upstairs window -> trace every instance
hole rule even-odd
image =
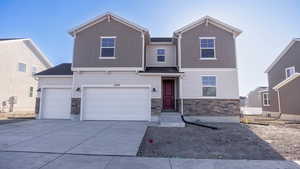
[[[101,37],[101,54],[100,58],[103,59],[108,59],[115,58],[115,44],[116,38],[114,37]]]
[[[26,64],[22,63],[18,63],[18,71],[21,72],[26,72]]]
[[[263,93],[263,106],[270,106],[269,93]]]
[[[157,49],[157,61],[160,62],[165,62],[165,49]]]
[[[202,95],[206,97],[216,97],[216,76],[202,76]]]
[[[295,72],[295,67],[289,67],[285,69],[286,78],[288,78],[294,74]]]
[[[215,50],[215,37],[200,37],[200,59],[205,60],[212,60],[216,59]]]

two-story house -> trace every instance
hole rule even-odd
[[[8,38],[4,39],[0,39],[0,57],[2,60],[0,63],[0,112],[21,112],[34,113],[35,108],[36,94],[38,84],[37,80],[34,76],[35,73],[42,71],[51,67],[52,63],[48,59],[31,39],[19,38]]]
[[[288,45],[268,68],[265,72],[268,76],[269,90],[261,93],[263,109],[264,114],[271,116],[279,116],[283,119],[296,120],[296,119],[300,120],[300,106],[299,102],[300,98],[300,73],[296,73],[300,71],[300,39],[296,38],[291,41]]]
[[[159,116],[160,112],[180,112],[187,116],[212,119],[229,119],[237,121],[240,113],[239,104],[238,74],[236,56],[236,38],[241,32],[240,30],[208,16],[202,18],[174,32],[173,37],[151,37],[147,29],[111,13],[107,13],[72,29],[69,33],[74,39],[74,52],[72,64],[62,64],[43,72],[38,73],[40,93],[37,99],[37,107],[38,117],[44,119],[68,119],[93,120],[151,120],[151,117]]]

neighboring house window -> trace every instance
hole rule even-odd
[[[105,58],[111,59],[109,58],[114,58],[115,56],[115,44],[116,38],[114,37],[101,37],[101,54],[100,58],[102,59],[102,58],[106,59]]]
[[[157,61],[160,62],[165,62],[165,49],[157,49]]]
[[[30,87],[29,90],[29,97],[33,97],[33,87]]]
[[[203,96],[214,97],[216,96],[216,76],[202,76],[202,94]]]
[[[26,72],[26,64],[22,63],[18,63],[18,71],[21,72]]]
[[[32,75],[36,74],[37,72],[37,68],[33,66],[32,69]]]
[[[289,67],[285,69],[286,77],[287,78],[288,78],[294,74],[295,72],[295,67]]]
[[[200,59],[206,60],[205,59],[209,60],[212,59],[216,59],[215,50],[215,38],[213,37],[200,37]]]
[[[263,93],[263,106],[269,106],[270,105],[269,94],[270,93]]]

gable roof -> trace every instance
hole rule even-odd
[[[279,61],[288,51],[294,44],[295,42],[300,41],[300,38],[294,38],[287,46],[279,55],[272,63],[265,71],[265,73],[268,73]]]
[[[299,77],[300,77],[300,73],[294,73],[293,75],[281,82],[272,88],[275,90],[277,90],[289,83],[295,79]]]
[[[207,22],[212,24],[224,30],[234,34],[235,36],[239,36],[238,35],[243,32],[239,29],[218,20],[212,17],[208,16],[205,16],[201,18],[179,29],[174,32],[176,34],[180,34],[185,32],[203,23]]]
[[[36,76],[45,75],[73,75],[73,73],[71,69],[71,63],[63,63],[58,65],[43,71],[36,74],[35,74]]]
[[[145,32],[149,32],[148,31],[147,29],[132,22],[125,19],[110,12],[106,12],[105,14],[98,16],[80,25],[75,27],[69,31],[69,33],[72,37],[73,36],[77,33],[85,29],[98,23],[103,21],[108,18],[112,18],[113,19],[130,27],[139,31]]]
[[[0,43],[10,43],[22,41],[30,50],[32,50],[33,53],[40,59],[42,63],[44,63],[47,68],[48,66],[48,68],[53,66],[53,65],[50,61],[47,56],[43,54],[43,53],[38,47],[31,39],[27,38],[6,38],[4,39],[0,39]]]

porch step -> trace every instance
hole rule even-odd
[[[168,113],[162,112],[160,115],[160,125],[158,126],[163,127],[185,127],[185,123],[181,120],[181,114],[177,112],[171,112],[173,113],[167,112]]]

